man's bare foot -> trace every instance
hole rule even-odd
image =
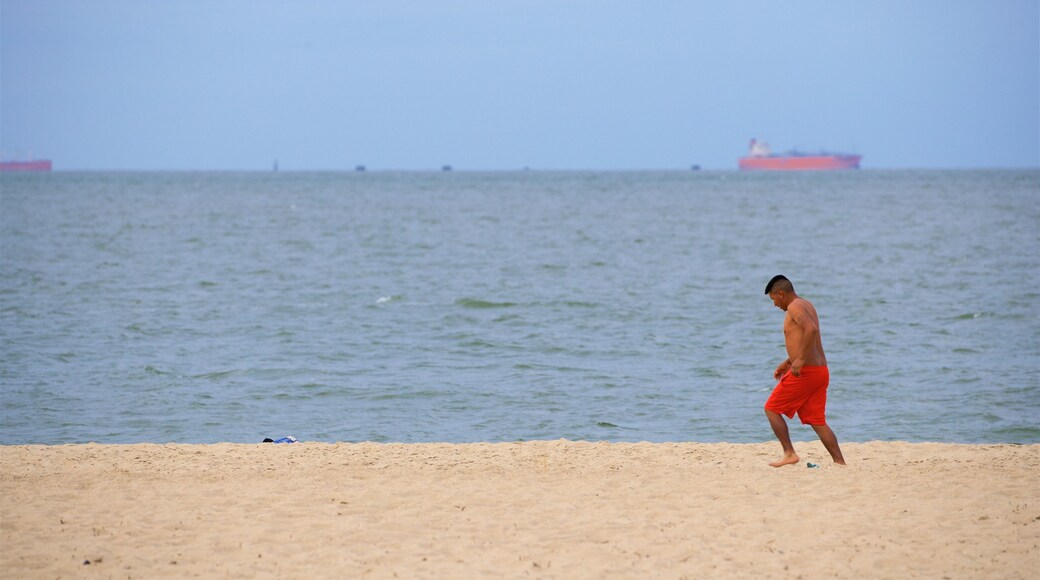
[[[787,465],[800,463],[800,458],[795,454],[788,455],[784,455],[780,460],[768,464],[773,467],[781,467]]]

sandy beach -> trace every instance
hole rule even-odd
[[[797,443],[801,464],[776,470],[766,465],[779,454],[778,444],[636,444],[558,441],[492,444],[289,444],[0,446],[0,574],[5,578],[157,578],[161,577],[404,578],[534,577],[539,578],[659,577],[950,578],[1038,578],[1040,570],[1040,445],[967,445],[878,442],[843,445],[849,467],[834,466],[819,443]]]

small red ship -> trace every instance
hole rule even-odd
[[[11,161],[0,161],[0,172],[48,172],[52,170],[52,161],[47,159],[41,160]]]
[[[739,159],[738,164],[740,170],[800,171],[858,169],[861,156],[854,154],[835,154],[827,153],[809,154],[797,152],[791,152],[783,154],[772,154],[768,144],[752,138],[748,155]]]

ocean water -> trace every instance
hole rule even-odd
[[[844,441],[1040,442],[1040,171],[891,171],[865,170],[839,173],[637,172],[96,173],[4,174],[0,184],[0,444],[87,442],[250,442],[286,435],[313,441],[471,442],[546,439],[761,442],[773,439],[760,407],[774,385],[771,372],[784,355],[781,313],[762,292],[770,276],[783,272],[818,309],[831,372],[827,420]],[[794,420],[791,434],[800,441],[816,437]]]

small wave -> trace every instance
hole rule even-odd
[[[981,318],[991,316],[991,314],[986,312],[979,312],[977,313],[967,313],[956,316],[953,320],[969,320]]]
[[[160,369],[150,365],[146,365],[143,369],[145,373],[152,375],[160,376],[171,375],[172,373],[168,371]]]
[[[580,301],[570,300],[568,301],[563,301],[553,304],[568,308],[596,308],[600,306],[600,304],[594,302]]]
[[[224,371],[218,371],[194,375],[189,378],[195,379],[210,380],[217,380],[225,378],[233,375],[237,373],[237,370],[228,370]]]
[[[477,299],[466,298],[463,298],[455,300],[455,304],[465,308],[482,309],[505,308],[515,307],[518,304],[510,302],[495,302]]]
[[[402,400],[425,399],[434,399],[439,397],[444,393],[430,389],[421,390],[406,392],[392,392],[376,393],[368,397],[368,400],[375,401]]]
[[[700,367],[694,370],[695,376],[699,377],[708,378],[723,378],[723,374],[713,368]]]
[[[1000,441],[1005,441],[1015,445],[1030,444],[1040,439],[1040,428],[1022,425],[994,429],[993,433],[998,436]]]
[[[276,393],[271,396],[272,399],[279,400],[289,400],[304,399],[311,398],[306,395],[302,396],[289,392],[282,391]]]
[[[459,347],[470,348],[481,348],[494,349],[500,346],[492,342],[480,339],[473,339],[459,343]]]

